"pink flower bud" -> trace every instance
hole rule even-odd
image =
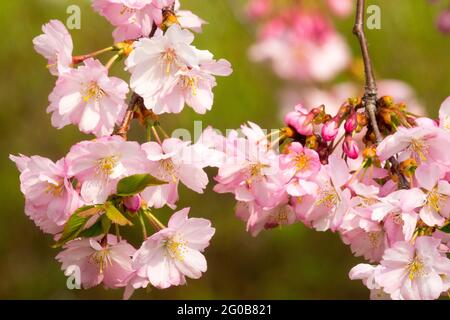
[[[342,145],[344,153],[350,158],[353,159],[357,159],[359,155],[359,148],[354,140],[351,135],[346,135],[343,145]]]
[[[247,7],[247,14],[250,18],[255,19],[261,18],[268,15],[270,12],[272,8],[271,1],[269,0],[251,0]]]
[[[352,113],[346,121],[344,125],[345,130],[347,133],[351,133],[356,129],[358,124],[357,123],[357,117],[356,112],[352,112]]]
[[[134,195],[132,196],[126,197],[123,202],[125,206],[128,210],[132,212],[136,212],[140,209],[142,202],[141,197],[138,195]]]
[[[437,20],[437,26],[439,30],[440,31],[445,34],[450,34],[450,9],[442,12],[439,16]]]
[[[295,111],[290,112],[285,116],[284,120],[287,125],[293,128],[300,134],[306,136],[311,136],[313,133],[313,125],[312,121],[315,115],[311,114],[299,105],[295,106]]]
[[[333,141],[336,137],[339,131],[339,126],[338,119],[335,118],[330,121],[324,124],[322,128],[322,138],[326,141]]]

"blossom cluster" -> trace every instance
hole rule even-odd
[[[446,257],[449,252],[450,195],[450,96],[441,106],[439,120],[417,117],[408,112],[403,103],[395,103],[391,97],[385,96],[377,100],[379,126],[384,138],[379,145],[373,129],[367,116],[361,99],[348,99],[334,115],[327,114],[323,105],[308,111],[299,104],[285,116],[286,127],[268,134],[255,124],[242,125],[240,132],[234,131],[225,137],[217,134],[214,138],[216,149],[224,153],[224,161],[216,178],[215,192],[232,193],[237,201],[236,216],[245,221],[248,232],[255,236],[263,230],[299,222],[318,231],[330,231],[339,233],[344,243],[349,245],[354,256],[362,257],[372,264],[360,264],[350,271],[351,279],[361,279],[370,290],[372,298],[411,299],[436,299],[450,289],[450,260]]]
[[[40,156],[10,156],[20,171],[21,190],[25,197],[25,212],[43,232],[52,235],[56,242],[54,247],[64,249],[56,256],[67,276],[72,274],[74,266],[80,271],[80,285],[87,289],[100,284],[107,288],[125,288],[125,298],[130,297],[134,289],[152,286],[162,289],[187,283],[185,277],[197,279],[207,270],[207,263],[203,253],[215,231],[208,219],[188,217],[189,207],[173,213],[165,227],[155,210],[167,206],[173,210],[177,207],[179,182],[194,191],[202,194],[209,180],[203,168],[217,165],[215,150],[199,141],[195,143],[168,137],[157,116],[163,113],[180,113],[186,104],[202,114],[211,109],[213,102],[213,89],[216,85],[215,76],[228,76],[232,72],[230,63],[223,59],[217,61],[209,51],[197,49],[193,44],[194,34],[188,30],[200,31],[204,21],[189,11],[180,10],[180,2],[173,0],[92,0],[92,7],[115,27],[113,36],[116,43],[110,47],[84,55],[74,56],[71,36],[61,21],[53,20],[43,26],[43,33],[33,40],[36,51],[47,59],[49,71],[58,78],[49,98],[48,112],[54,127],[61,128],[71,124],[77,126],[81,132],[95,135],[95,139],[82,141],[72,146],[66,156],[56,162]],[[147,129],[148,141],[142,144],[127,140],[127,132],[134,117]],[[144,238],[137,249],[121,236],[121,229],[139,224]],[[112,66],[122,60],[131,75],[129,83],[111,75]],[[98,57],[111,52],[112,56],[104,65]],[[149,235],[149,225],[156,231]]]

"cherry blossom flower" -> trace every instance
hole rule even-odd
[[[152,29],[153,23],[159,25],[162,21],[162,5],[167,5],[167,1],[153,0],[93,0],[92,6],[98,13],[106,18],[116,28],[113,33],[114,39],[117,42],[136,39],[147,36],[149,35]],[[169,2],[173,3],[173,0]]]
[[[136,251],[133,247],[124,240],[118,242],[116,237],[112,235],[108,235],[105,244],[99,239],[89,238],[72,240],[64,246],[64,250],[57,255],[56,259],[62,263],[62,268],[67,276],[71,275],[74,271],[73,267],[78,267],[80,272],[80,278],[83,288],[87,289],[98,285],[102,282],[105,288],[115,288],[122,287],[124,283],[133,272],[132,263],[132,257]]]
[[[202,159],[195,154],[196,150],[189,142],[184,142],[175,138],[168,138],[163,141],[161,145],[155,142],[149,142],[142,145],[142,149],[145,151],[148,161],[148,171],[157,178],[168,183],[161,185],[148,187],[141,194],[144,201],[146,201],[148,206],[159,208],[167,204],[174,209],[175,204],[178,199],[178,184],[180,181],[189,188],[202,194],[208,182],[208,178],[203,169],[207,164],[197,160]]]
[[[127,84],[121,79],[114,77],[108,77],[108,69],[101,64],[98,60],[90,59],[84,60],[84,65],[70,71],[60,76],[53,91],[49,97],[50,105],[46,111],[52,114],[52,125],[59,129],[71,123],[79,126],[80,130],[85,133],[93,133],[98,137],[110,135],[113,131],[115,124],[119,124],[123,117],[127,107],[125,100],[129,90]]]
[[[279,226],[290,225],[296,222],[296,215],[292,207],[288,203],[287,195],[286,198],[281,204],[274,208],[265,210],[254,202],[238,202],[236,208],[236,216],[247,223],[246,226],[246,230],[255,238],[262,230],[275,228]]]
[[[353,12],[354,1],[350,0],[327,0],[327,3],[333,13],[340,17],[346,17]]]
[[[445,130],[450,133],[450,97],[448,97],[442,104],[439,111],[439,126]]]
[[[312,115],[301,105],[296,105],[295,110],[287,113],[284,118],[284,122],[289,126],[295,129],[299,133],[306,136],[309,136],[313,134],[314,126],[312,120]]]
[[[42,30],[44,34],[38,36],[33,39],[34,49],[48,60],[48,67],[51,74],[57,76],[67,72],[70,70],[72,63],[72,58],[73,44],[71,36],[62,22],[56,20],[52,20],[48,23],[42,26]]]
[[[397,132],[394,134],[385,138],[380,144],[377,149],[377,153],[381,161],[384,161],[397,154],[401,153],[401,159],[413,158],[419,163],[428,163],[432,161],[443,164],[450,164],[450,153],[445,151],[450,149],[450,136],[445,131],[438,128],[424,127],[416,127],[408,129],[403,127],[399,127]]]
[[[411,299],[415,300],[420,299],[427,300],[439,298],[440,294],[448,290],[450,286],[448,279],[450,271],[450,262],[448,258],[437,249],[441,240],[430,237],[420,237],[416,239],[414,246],[408,242],[397,242],[391,248],[387,249],[381,262],[382,267],[380,271],[376,276],[375,280],[392,299]]]
[[[46,233],[55,234],[60,232],[71,214],[78,208],[83,205],[77,191],[73,188],[66,170],[64,158],[55,163],[48,159],[38,156],[26,157],[22,156],[10,156],[10,159],[15,162],[20,172],[21,190],[25,197],[26,202],[25,209],[26,214]]]
[[[130,85],[133,90],[142,97],[147,108],[153,110],[157,115],[163,111],[156,104],[159,92],[170,79],[182,68],[196,67],[199,65],[200,53],[196,48],[191,45],[194,39],[193,34],[187,30],[183,30],[177,25],[173,25],[162,35],[158,34],[151,38],[142,38],[134,44],[135,48],[126,61],[127,68],[131,73]]]
[[[432,227],[435,226],[443,226],[446,220],[450,215],[450,183],[442,179],[442,172],[439,166],[435,165],[422,165],[416,170],[415,175],[419,186],[425,192],[426,200],[424,205],[420,211],[420,218],[428,225]]]
[[[172,286],[182,285],[186,283],[186,277],[194,279],[198,279],[207,269],[207,263],[205,258],[202,253],[209,244],[210,240],[215,233],[215,229],[211,227],[210,221],[199,218],[188,218],[189,208],[185,208],[173,214],[168,223],[168,227],[154,234],[145,241],[133,257],[133,267],[137,272],[138,276],[144,278],[148,279],[153,286],[163,289]]]
[[[122,138],[118,136],[106,137],[91,141],[84,141],[77,144],[72,147],[66,158],[68,174],[76,178],[81,184],[81,195],[84,201],[89,204],[100,204],[104,203],[108,196],[114,193],[118,181],[122,178],[135,174],[142,173],[146,173],[146,157],[140,146],[137,142],[126,141]]]
[[[193,69],[185,68],[179,70],[171,79],[167,81],[161,92],[153,110],[158,113],[177,113],[181,112],[185,104],[192,107],[194,111],[200,114],[204,114],[207,110],[211,110],[213,103],[214,96],[212,90],[216,85],[216,81],[213,75],[227,76],[231,74],[231,65],[227,60],[223,60],[206,62],[204,64],[200,64],[198,68]]]
[[[370,300],[389,300],[390,296],[386,293],[383,290],[376,281],[376,278],[382,268],[381,266],[374,266],[367,264],[359,264],[351,269],[349,273],[350,279],[355,280],[362,280],[363,284],[370,290]]]

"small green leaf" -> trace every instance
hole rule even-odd
[[[102,230],[101,220],[99,219],[95,224],[79,233],[78,237],[87,237],[85,238],[95,237],[100,235],[103,234],[103,228]]]
[[[132,225],[131,221],[128,220],[112,203],[108,202],[105,205],[106,216],[114,223],[115,223],[121,226],[129,225],[131,226]]]
[[[450,233],[450,224],[448,224],[443,227],[439,229],[441,231],[446,233]]]
[[[118,182],[117,189],[117,195],[122,196],[130,196],[139,193],[149,186],[153,186],[160,185],[168,183],[158,179],[148,174],[137,174],[122,179]]]

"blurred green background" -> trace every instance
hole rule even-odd
[[[23,213],[24,200],[19,190],[18,171],[8,159],[8,154],[42,155],[56,160],[65,155],[72,144],[86,138],[72,126],[59,131],[51,127],[49,117],[45,112],[47,98],[56,80],[46,71],[44,59],[33,51],[31,39],[40,33],[41,25],[51,19],[67,20],[66,8],[70,4],[78,4],[82,9],[82,29],[72,31],[76,54],[86,53],[110,45],[112,28],[106,21],[91,10],[87,0],[17,0],[0,2],[0,24],[2,33],[0,56],[0,137],[0,201],[2,205],[0,223],[0,298],[61,299],[121,298],[122,292],[98,288],[86,291],[66,289],[66,279],[54,257],[58,251],[51,248],[51,237],[42,234]],[[210,185],[204,196],[183,189],[179,207],[192,206],[191,215],[210,218],[218,231],[206,253],[209,270],[200,280],[189,280],[187,286],[136,293],[134,298],[165,299],[367,299],[369,293],[360,282],[348,280],[348,270],[362,260],[352,257],[349,248],[342,244],[337,235],[311,231],[298,224],[293,226],[262,233],[256,240],[245,232],[243,223],[234,217],[232,196],[212,193]],[[180,116],[166,116],[162,120],[167,130],[182,127],[192,129],[194,119],[221,129],[238,127],[241,123],[250,120],[268,128],[276,128],[279,124],[276,97],[281,84],[266,66],[250,63],[247,58],[247,49],[253,40],[252,30],[239,19],[239,1],[215,0],[182,0],[183,7],[192,10],[210,23],[194,42],[200,48],[211,50],[216,56],[230,60],[234,67],[233,76],[217,81],[215,108],[204,116],[200,116],[187,109]],[[437,8],[428,5],[426,0],[368,1],[382,7],[382,29],[369,32],[370,47],[379,77],[404,80],[412,85],[432,116],[436,116],[439,105],[450,93],[450,39],[438,33],[433,26]],[[338,28],[349,40],[356,55],[358,47],[351,33],[352,17],[338,23]],[[143,138],[140,128],[134,126],[133,135],[137,140]],[[112,72],[129,78],[117,65]],[[162,219],[167,220],[167,212]]]

